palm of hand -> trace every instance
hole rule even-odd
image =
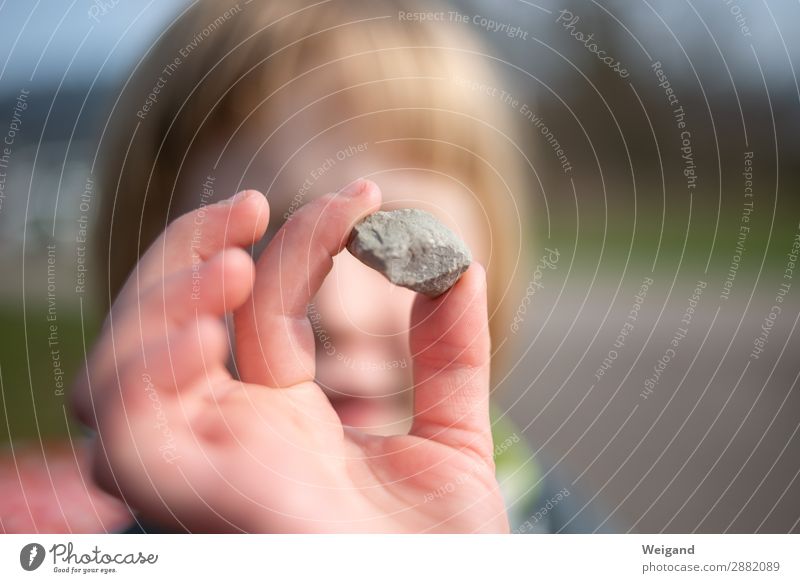
[[[76,392],[75,401],[82,418],[99,429],[96,471],[99,482],[156,521],[192,530],[232,530],[282,532],[449,532],[508,531],[507,520],[494,473],[488,415],[488,340],[484,279],[479,266],[473,266],[451,292],[435,300],[419,296],[413,309],[411,343],[414,356],[414,422],[410,435],[375,436],[344,426],[314,378],[314,341],[305,309],[355,220],[378,207],[379,193],[373,184],[361,181],[343,193],[317,200],[298,212],[266,249],[255,271],[248,255],[236,249],[260,238],[266,228],[266,200],[254,194],[208,210],[208,229],[225,227],[225,236],[211,236],[200,279],[208,292],[195,302],[186,302],[187,288],[194,283],[180,218],[150,250],[115,305],[101,341]],[[228,338],[219,316],[232,310],[235,320],[237,360],[242,383],[227,373]],[[137,323],[140,336],[131,341],[123,332]],[[107,388],[112,374],[118,379],[117,387]]]

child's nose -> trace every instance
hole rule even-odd
[[[317,297],[317,306],[322,314],[326,325],[337,335],[343,335],[346,342],[353,340],[351,336],[367,337],[372,341],[391,340],[405,342],[414,293],[409,290],[393,285],[377,272],[367,267],[344,251],[334,260],[334,268],[322,287]]]
[[[334,269],[317,296],[310,313],[319,355],[317,375],[318,381],[332,391],[349,396],[377,396],[402,392],[410,377],[410,356],[408,346],[408,329],[411,306],[414,296],[413,292],[392,285],[380,275],[345,253],[336,258]]]

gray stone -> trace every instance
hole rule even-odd
[[[433,297],[440,295],[452,287],[469,266],[472,260],[471,253],[463,241],[428,212],[417,209],[401,209],[392,211],[379,211],[367,217],[353,228],[347,248],[359,260],[381,273],[393,283]]]

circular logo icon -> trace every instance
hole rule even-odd
[[[43,546],[37,543],[29,543],[23,547],[20,553],[20,563],[23,569],[27,571],[32,571],[41,566],[45,558],[45,550]]]

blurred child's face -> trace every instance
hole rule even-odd
[[[343,250],[335,259],[333,269],[308,311],[317,343],[317,382],[323,388],[345,424],[379,434],[407,432],[411,422],[412,367],[408,336],[411,308],[416,293],[393,284]],[[337,190],[361,175],[376,182],[383,192],[384,208],[418,207],[430,211],[467,242],[476,260],[486,265],[490,259],[489,224],[473,194],[455,179],[429,171],[408,169],[403,161],[379,160],[369,150],[337,163],[315,179],[307,195],[300,197],[303,204],[318,195]],[[292,200],[309,174],[347,142],[340,134],[305,146],[288,168],[282,169],[283,182],[295,190],[285,193],[266,190],[276,170],[274,161],[287,153],[263,152],[244,174],[235,169],[230,177],[220,173],[215,184],[218,196],[247,187],[259,189],[266,193],[271,205],[271,233],[287,210],[296,210],[298,203]],[[242,145],[242,155],[248,158],[259,147],[251,142]]]

